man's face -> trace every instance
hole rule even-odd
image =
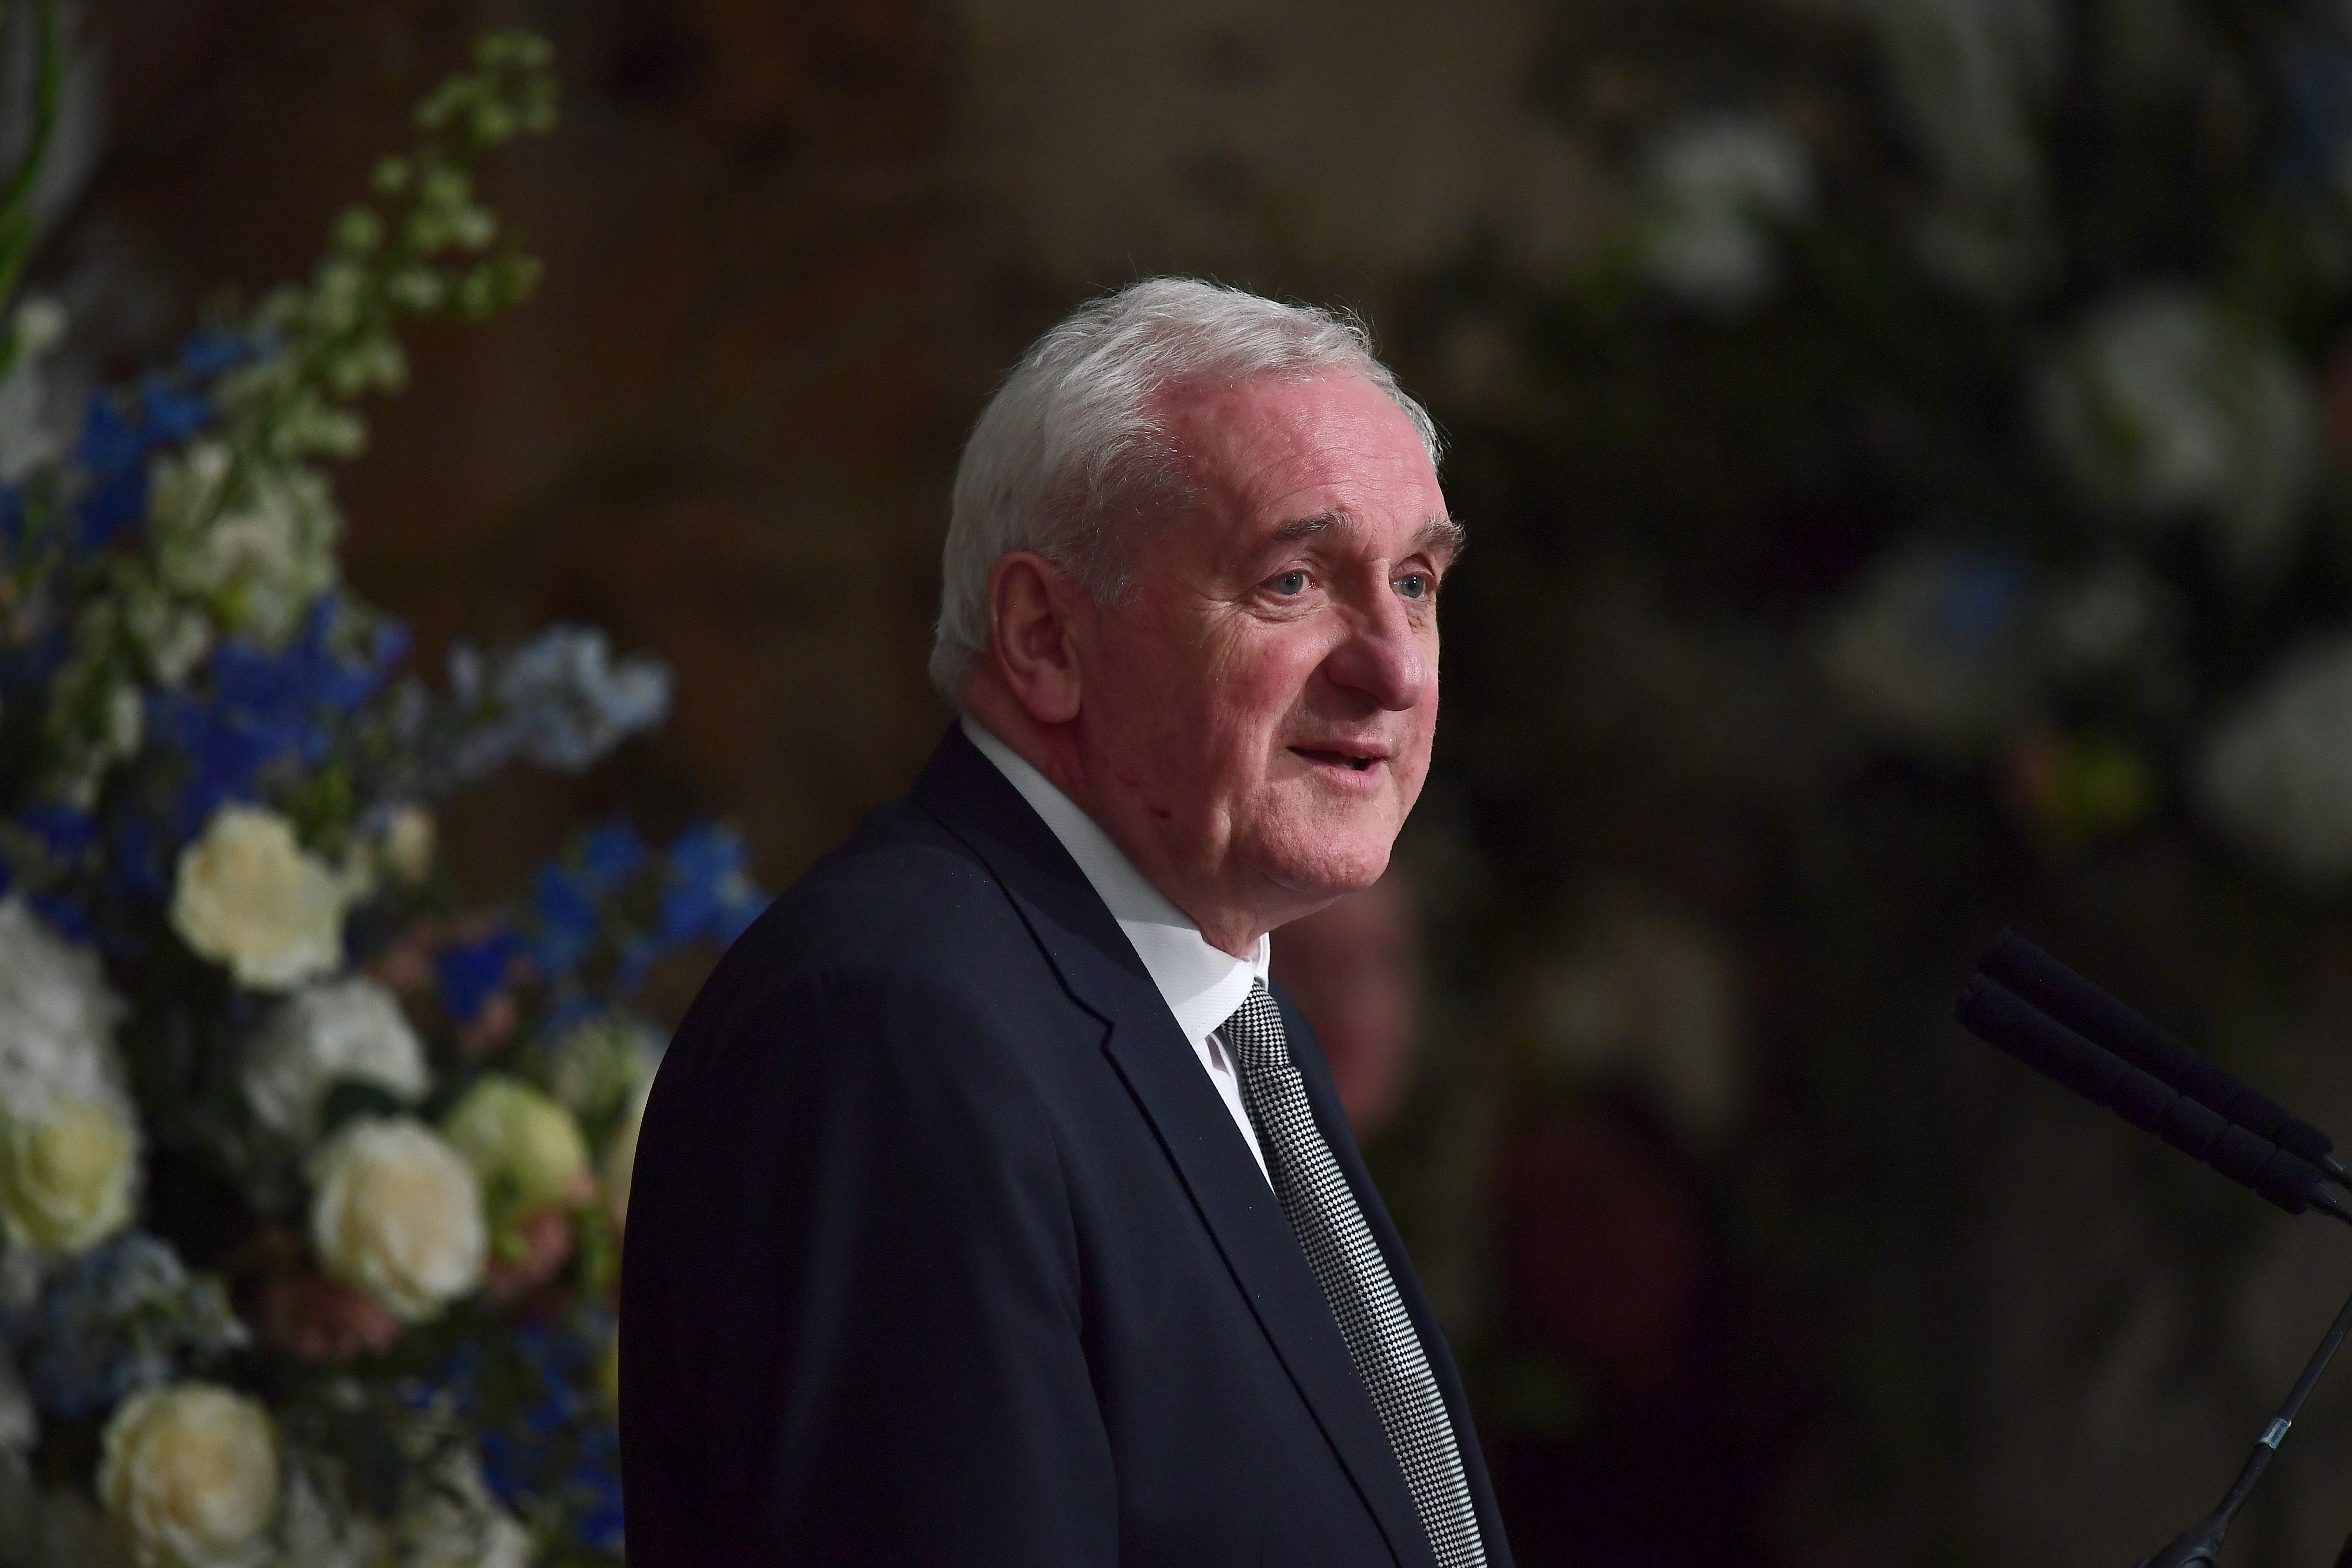
[[[1193,512],[1144,528],[1129,559],[1130,592],[1093,617],[1081,653],[1087,807],[1214,941],[1244,926],[1265,929],[1377,880],[1425,777],[1438,706],[1438,583],[1458,543],[1432,465],[1410,421],[1390,398],[1360,376],[1345,372],[1307,380],[1264,378],[1176,400],[1166,413],[1202,499]]]

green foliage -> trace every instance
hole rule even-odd
[[[228,330],[262,350],[209,389],[218,423],[203,442],[156,466],[142,549],[107,552],[75,566],[87,578],[75,595],[89,603],[47,704],[45,792],[86,809],[113,767],[135,754],[142,738],[132,695],[145,685],[181,686],[215,625],[274,648],[290,637],[305,607],[337,584],[341,518],[315,462],[357,455],[367,434],[356,401],[404,385],[407,363],[396,334],[413,321],[438,316],[479,320],[529,297],[540,265],[475,197],[475,169],[483,156],[520,135],[545,133],[554,123],[555,84],[544,39],[506,33],[481,40],[472,68],[451,77],[419,107],[417,144],[375,168],[376,203],[352,206],[332,224],[331,247],[308,283],[276,288]],[[58,497],[37,491],[27,497],[26,538],[0,579],[0,596],[55,567],[74,543]],[[354,620],[346,634],[363,639],[369,628]]]

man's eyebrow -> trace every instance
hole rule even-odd
[[[1461,524],[1446,517],[1426,520],[1412,540],[1411,550],[1428,553],[1443,551],[1450,558],[1459,554],[1467,544],[1466,531]],[[1354,520],[1344,511],[1333,511],[1289,521],[1277,528],[1271,537],[1272,542],[1284,545],[1294,544]]]
[[[1442,551],[1448,561],[1461,555],[1467,543],[1467,531],[1462,524],[1449,517],[1437,517],[1425,522],[1414,540],[1414,549],[1423,552],[1434,553]]]

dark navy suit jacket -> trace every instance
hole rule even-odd
[[[867,1563],[901,1568],[1433,1567],[1405,1486],[1318,1283],[1241,1134],[1112,915],[1042,821],[961,733],[951,729],[906,800],[883,808],[777,902],[726,956],[683,1023],[650,1094],[635,1168],[622,1290],[621,1424],[631,1568]],[[1397,1280],[1453,1416],[1491,1563],[1507,1568],[1509,1554],[1452,1358],[1343,1119],[1319,1047],[1286,999],[1284,1019],[1316,1113]]]

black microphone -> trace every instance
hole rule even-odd
[[[2211,1067],[2146,1019],[2013,933],[2005,936],[1964,989],[1956,1009],[1959,1021],[1979,1038],[2240,1182],[2293,1214],[2315,1207],[2352,1225],[2352,1208],[2319,1184],[2345,1177],[2326,1135]],[[2215,1511],[2141,1564],[2141,1568],[2217,1568],[2226,1531],[2263,1475],[2316,1382],[2352,1329],[2352,1301],[2348,1299]],[[2336,1568],[2352,1568],[2352,1542],[2348,1542]],[[2263,1127],[2280,1134],[2276,1141],[2260,1134]]]
[[[1980,975],[1970,978],[1955,1009],[1958,1021],[1979,1038],[2165,1141],[2292,1214],[2302,1214],[2315,1203],[2351,1223],[2352,1213],[2319,1189],[2323,1173],[2307,1160],[2259,1136],[2039,1009],[1998,981]]]
[[[2006,932],[1980,964],[1980,971],[2081,1036],[2256,1136],[2286,1150],[2340,1183],[2347,1182],[2345,1167],[2335,1159],[2331,1137],[2200,1057],[2176,1038],[2016,933]]]

